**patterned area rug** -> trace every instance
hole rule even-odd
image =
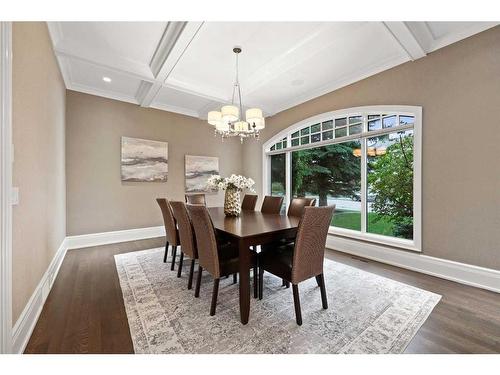
[[[296,325],[294,311],[292,291],[281,286],[281,280],[269,274],[264,278],[264,297],[261,301],[251,298],[250,319],[248,325],[241,325],[239,318],[238,288],[231,278],[221,280],[216,315],[211,317],[209,312],[213,279],[206,273],[202,280],[200,298],[194,298],[194,290],[187,290],[188,261],[185,261],[182,278],[176,278],[176,272],[170,271],[170,261],[163,263],[163,248],[116,255],[115,258],[135,353],[401,353],[427,318],[442,296],[385,278],[336,262],[325,260],[325,277],[329,306],[327,310],[322,309],[319,289],[314,278],[299,284],[303,318],[303,326]]]

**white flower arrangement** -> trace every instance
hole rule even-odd
[[[208,179],[207,183],[207,187],[212,190],[220,190],[235,189],[239,191],[246,189],[254,193],[253,185],[256,183],[253,179],[245,177],[246,176],[232,174],[230,177],[223,178],[218,175],[213,175]]]

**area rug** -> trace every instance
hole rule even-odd
[[[216,315],[211,317],[209,313],[213,280],[206,272],[202,279],[200,298],[194,298],[194,290],[187,290],[188,260],[185,265],[181,279],[176,277],[177,272],[170,271],[170,261],[163,263],[163,248],[115,255],[115,259],[135,353],[402,353],[440,299],[439,295],[351,267],[338,262],[325,260],[325,279],[329,306],[327,310],[322,309],[320,291],[314,278],[299,285],[303,319],[303,326],[298,326],[295,321],[292,291],[281,286],[281,280],[268,274],[264,278],[264,300],[251,299],[250,319],[248,325],[241,325],[239,317],[238,286],[232,283],[232,278],[221,279]]]

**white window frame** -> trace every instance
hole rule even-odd
[[[422,180],[422,107],[418,106],[394,105],[377,105],[371,106],[353,107],[324,113],[310,117],[292,125],[278,133],[263,144],[262,149],[263,160],[262,171],[262,190],[264,195],[270,195],[270,171],[271,155],[280,154],[286,154],[286,168],[285,172],[286,184],[286,193],[285,197],[287,210],[291,197],[291,153],[296,150],[312,148],[349,141],[351,139],[361,139],[362,156],[361,161],[361,199],[362,203],[361,216],[361,231],[359,231],[331,226],[329,230],[330,235],[346,237],[386,245],[392,247],[419,252],[422,250],[422,239],[421,222],[422,212],[421,208]],[[366,232],[366,222],[367,208],[366,201],[367,173],[365,153],[366,139],[371,136],[413,129],[414,150],[413,164],[413,240],[380,235]],[[361,134],[349,136],[291,147],[291,134],[304,127],[337,118],[353,116],[363,115],[363,130]],[[367,116],[374,114],[384,114],[382,113],[414,116],[414,125],[401,126],[368,132],[367,127]],[[287,138],[287,149],[270,151],[271,146],[283,139]],[[335,131],[335,123],[332,130]]]

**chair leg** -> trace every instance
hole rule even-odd
[[[259,300],[262,300],[263,298],[263,282],[264,270],[265,269],[261,268],[259,270],[259,284],[258,288]]]
[[[294,301],[295,312],[296,316],[296,321],[299,326],[302,325],[302,320],[300,303],[299,294],[298,285],[294,284],[292,284],[293,293]]]
[[[203,270],[201,266],[198,267],[198,272],[197,277],[195,289],[195,297],[198,298],[199,296],[201,281],[202,276],[202,272]]]
[[[184,253],[181,250],[179,264],[178,268],[177,277],[180,278],[181,276],[181,275],[183,264]]]
[[[285,280],[285,286],[286,288],[290,288],[290,282]]]
[[[168,240],[167,242],[166,240],[165,250],[163,262],[166,263],[167,259],[169,244]]]
[[[316,275],[318,276],[315,276],[317,283],[318,286],[321,287],[321,284],[320,275]]]
[[[253,280],[254,294],[254,298],[258,298],[258,283],[259,279],[257,261],[254,265],[253,270]]]
[[[195,259],[193,259],[191,260],[189,276],[188,281],[188,290],[192,289],[193,276],[194,272],[195,263]]]
[[[217,299],[218,295],[219,283],[220,278],[215,278],[214,281],[213,287],[212,298],[211,304],[210,315],[211,316],[215,315],[216,309]]]
[[[237,273],[234,273],[233,276],[233,284],[236,284],[237,282]]]
[[[173,246],[172,249],[172,259],[171,270],[174,270],[175,266],[175,260],[176,256],[177,246]]]
[[[327,309],[328,308],[328,304],[327,300],[325,284],[324,278],[324,274],[321,274],[317,276],[317,279],[320,279],[319,280],[321,295],[323,309]]]

